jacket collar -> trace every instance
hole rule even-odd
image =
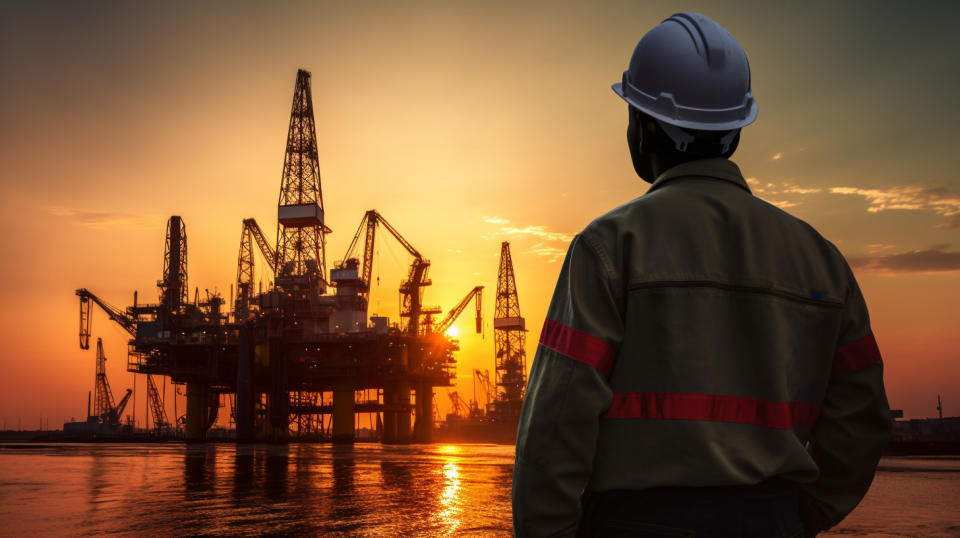
[[[730,182],[742,188],[748,192],[752,193],[739,168],[735,163],[725,158],[709,158],[682,163],[667,170],[658,176],[648,191],[651,192],[666,183],[677,178],[688,177],[706,177]]]

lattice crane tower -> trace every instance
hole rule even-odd
[[[318,159],[315,124],[310,83],[310,73],[304,70],[298,70],[293,100],[284,160],[278,208],[278,222],[276,258],[276,274],[278,287],[284,288],[288,283],[299,279],[288,277],[305,277],[322,294],[326,289],[325,234],[332,231],[324,225],[324,213]]]
[[[526,363],[525,344],[525,319],[521,317],[513,266],[508,242],[503,242],[501,246],[494,322],[495,344],[495,378],[497,389],[497,408],[507,416],[518,416],[525,388]]]
[[[98,337],[96,352],[96,365],[95,388],[94,405],[92,415],[96,417],[100,423],[108,423],[116,406],[112,392],[106,375],[105,366],[106,358],[103,349],[102,340]]]

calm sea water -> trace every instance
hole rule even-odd
[[[0,450],[0,535],[136,533],[155,535],[253,534],[400,535],[509,535],[511,530],[510,489],[514,447],[491,445],[460,445],[385,446],[361,443],[351,447],[324,445],[198,445],[6,444]],[[883,460],[871,491],[858,509],[832,535],[864,536],[960,536],[960,458],[891,458]]]

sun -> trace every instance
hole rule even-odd
[[[458,338],[460,332],[458,328],[452,325],[446,330],[445,334],[451,338],[455,338],[454,339]]]

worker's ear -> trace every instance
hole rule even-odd
[[[649,183],[653,183],[657,175],[658,161],[653,145],[653,135],[656,131],[655,122],[632,107],[629,107],[629,119],[627,131],[627,140],[634,169],[640,178]]]

